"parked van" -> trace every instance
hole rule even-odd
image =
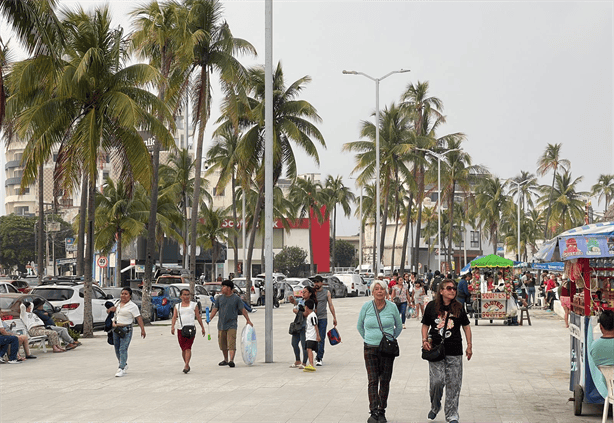
[[[361,276],[357,274],[349,273],[351,274],[335,274],[334,276],[338,278],[347,287],[348,295],[351,296],[356,296],[362,295],[366,296],[368,288]]]

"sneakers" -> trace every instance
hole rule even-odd
[[[367,423],[377,423],[379,422],[379,418],[378,420],[379,413],[376,411],[372,411],[374,412],[371,412],[370,416],[367,421]]]
[[[118,369],[115,375],[115,377],[123,377],[125,374],[124,370],[120,368],[121,369]]]
[[[232,368],[236,367],[235,366],[235,363],[233,361],[229,361],[231,362],[228,362],[228,366]]]
[[[452,420],[448,423],[459,423],[458,420]]]
[[[436,417],[437,414],[432,411],[429,411],[428,416],[427,415],[428,420],[433,421]]]
[[[217,364],[220,366],[225,366],[229,364],[227,361],[224,360],[219,363]]]
[[[5,359],[0,357],[0,364],[3,364],[7,361]]]
[[[378,423],[387,423],[387,420],[385,416],[385,411],[383,410],[379,410],[378,419]]]
[[[20,364],[21,362],[17,360],[10,360],[6,363],[11,364]]]
[[[124,374],[127,374],[128,366],[129,368],[128,364],[126,364],[123,370]]]
[[[309,364],[308,365],[304,367],[303,371],[306,372],[314,372],[316,371],[315,367],[314,367]]]
[[[316,366],[322,366],[323,364],[322,360],[316,360]]]
[[[403,329],[406,329],[406,325],[404,323],[402,326]]]

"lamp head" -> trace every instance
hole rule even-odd
[[[352,74],[354,75],[358,73],[355,71],[351,71],[343,70],[342,73],[345,74]]]

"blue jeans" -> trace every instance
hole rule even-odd
[[[303,356],[302,365],[306,365],[308,358],[306,348],[306,338],[305,327],[303,327],[299,334],[293,334],[292,337],[291,344],[293,348],[295,356],[295,361],[301,361],[300,357],[300,353],[299,342],[303,352]]]
[[[528,294],[528,304],[530,305],[535,303],[536,294],[536,290],[535,287],[529,287],[527,288]]]
[[[327,318],[323,319],[319,319],[318,322],[318,329],[320,336],[320,341],[318,344],[318,349],[316,357],[316,361],[321,361],[323,358],[325,346],[326,333],[327,325]]]
[[[406,320],[406,312],[408,303],[407,302],[403,302],[398,305],[397,305],[399,312],[401,316],[402,323],[405,324]]]
[[[133,331],[131,327],[127,332],[123,339],[115,332],[113,332],[113,339],[116,356],[118,360],[120,369],[124,369],[126,367],[128,354],[128,348],[130,344]]]
[[[17,359],[17,355],[19,348],[19,341],[17,336],[7,335],[0,335],[0,358],[4,356],[7,352],[7,351],[10,346],[9,360],[12,361]]]

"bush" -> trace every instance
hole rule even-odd
[[[307,257],[307,252],[301,248],[295,246],[293,247],[287,246],[282,249],[283,250],[274,256],[274,268],[282,272],[288,276],[296,276],[300,270],[300,266],[304,264]]]

